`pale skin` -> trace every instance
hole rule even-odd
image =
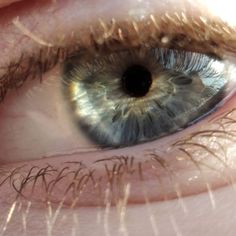
[[[221,188],[206,191],[188,196],[176,198],[172,200],[148,202],[142,204],[132,205],[125,205],[123,211],[109,205],[105,208],[91,207],[82,207],[74,209],[62,208],[51,209],[50,206],[38,208],[27,208],[23,211],[17,210],[18,208],[13,205],[6,203],[6,194],[2,194],[0,204],[0,235],[81,235],[85,236],[96,235],[131,235],[139,236],[146,235],[211,235],[235,235],[236,231],[236,208],[235,199],[236,195],[233,183]],[[0,61],[2,63],[15,57],[18,52],[27,46],[29,50],[33,50],[33,46],[38,43],[43,44],[50,44],[53,37],[48,35],[50,31],[46,26],[49,22],[45,23],[45,30],[38,38],[28,36],[26,40],[22,44],[22,48],[16,47],[19,35],[14,33],[9,29],[9,34],[14,45],[7,46]],[[26,163],[33,161],[43,166],[47,163],[57,164],[57,162],[74,161],[79,160],[72,156],[60,158],[36,160],[38,157],[31,158],[31,152],[27,158],[22,160]],[[54,1],[53,5],[48,4],[48,20],[51,14],[55,14],[55,19],[60,20],[59,13],[63,13],[62,9],[69,9],[69,3],[74,4],[72,0],[67,3],[58,2]],[[0,5],[3,13],[6,6],[6,9],[14,8],[14,2],[18,2],[19,6],[28,1],[1,0]],[[219,14],[218,10],[213,8],[210,1],[208,10],[214,14]],[[234,8],[233,1],[228,1],[227,5],[228,9]],[[85,158],[97,159],[102,157],[98,155],[95,157],[90,154]],[[4,44],[4,39],[0,39],[0,52]],[[151,1],[144,1],[140,4],[144,4],[145,8]],[[18,21],[14,21],[13,27],[19,27]],[[133,149],[127,153],[138,152],[139,153],[138,149]],[[130,0],[129,3],[135,5],[138,1]],[[16,48],[16,54],[11,54],[12,48]],[[21,10],[20,20],[25,18]],[[18,160],[12,159],[13,167]],[[26,11],[25,15],[30,13],[27,10],[27,4],[25,4]],[[1,156],[1,162],[8,163]],[[7,11],[17,17],[17,13]],[[227,20],[232,19],[229,12]],[[34,18],[37,20],[40,16],[40,14]],[[159,145],[165,145],[165,140]],[[40,3],[36,6],[40,9]],[[225,17],[222,10],[222,18]],[[231,170],[236,171],[235,166]],[[79,158],[80,162],[84,156]],[[59,35],[62,29],[59,28]],[[117,156],[120,151],[116,151]],[[124,155],[128,152],[125,150]],[[3,192],[8,190],[2,189]],[[80,4],[79,0],[76,4]],[[206,181],[210,182],[210,178]]]

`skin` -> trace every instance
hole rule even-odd
[[[3,7],[5,7],[15,2],[21,1],[19,0],[2,0],[0,1],[0,5],[1,9]]]
[[[206,191],[203,193],[173,200],[156,202],[134,205],[128,205],[123,213],[117,212],[117,208],[113,207],[105,209],[99,209],[95,207],[83,207],[79,209],[61,209],[56,221],[54,223],[53,218],[56,214],[56,209],[52,209],[52,214],[49,213],[49,208],[44,208],[32,209],[23,212],[15,211],[8,224],[5,225],[7,217],[11,211],[9,205],[1,201],[0,209],[1,209],[0,219],[2,232],[6,235],[71,235],[83,235],[87,236],[94,235],[94,231],[98,235],[138,235],[136,236],[148,235],[235,235],[236,229],[236,217],[235,190],[233,184],[226,186],[213,191]],[[0,2],[0,7],[4,7],[14,2],[5,0]],[[41,160],[41,164],[46,163],[52,160]],[[26,221],[25,229],[22,229],[22,222]],[[2,189],[2,196],[7,196],[4,193],[5,189]],[[33,160],[27,160],[28,163]],[[3,230],[6,225],[6,231]],[[13,5],[9,7],[14,7],[14,3]]]

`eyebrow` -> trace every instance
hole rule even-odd
[[[179,13],[175,12],[166,12],[162,15],[150,14],[142,20],[137,19],[117,20],[114,18],[110,21],[98,19],[93,25],[86,26],[78,31],[73,32],[73,37],[69,37],[71,41],[56,41],[48,45],[38,42],[34,42],[35,46],[31,52],[22,50],[18,58],[14,58],[4,65],[0,65],[0,102],[3,100],[8,90],[20,87],[26,79],[32,78],[37,78],[42,79],[44,73],[48,71],[67,58],[82,52],[100,52],[127,49],[144,45],[148,47],[165,47],[183,50],[196,51],[202,53],[212,54],[220,57],[224,55],[224,52],[236,53],[236,29],[230,26],[217,17],[210,18],[202,13],[198,17],[194,17],[183,12]],[[36,41],[33,32],[31,36],[26,34],[29,29],[18,21],[19,25],[14,27],[22,37],[28,37],[29,42]]]

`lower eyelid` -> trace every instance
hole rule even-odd
[[[191,158],[184,156],[180,151],[174,150],[166,155],[160,155],[154,150],[146,152],[146,158],[138,158],[134,155],[118,156],[120,155],[109,156],[108,153],[92,153],[99,161],[93,164],[89,155],[84,156],[84,162],[78,161],[78,157],[65,156],[29,162],[2,166],[5,171],[0,176],[3,191],[3,195],[8,194],[7,203],[10,203],[16,196],[23,201],[31,201],[35,207],[40,207],[49,202],[59,204],[63,199],[63,206],[68,207],[103,205],[107,191],[110,192],[108,199],[112,204],[116,204],[118,200],[127,197],[128,203],[145,203],[147,195],[149,201],[159,201],[192,195],[218,188],[231,183],[235,177],[233,170],[236,164],[222,168],[222,164],[212,155],[201,158],[195,158],[193,152]],[[109,157],[101,160],[105,156]]]

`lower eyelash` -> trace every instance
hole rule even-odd
[[[15,168],[9,170],[7,166],[2,166],[0,172],[0,187],[9,186],[11,190],[11,197],[14,192],[16,201],[37,202],[44,205],[48,201],[54,204],[61,204],[66,207],[80,207],[80,197],[93,186],[93,191],[88,193],[92,196],[96,195],[98,200],[96,203],[88,203],[91,204],[103,206],[107,204],[116,204],[118,200],[123,198],[129,184],[130,178],[137,177],[137,184],[141,186],[147,177],[147,173],[145,167],[145,163],[152,163],[153,169],[153,174],[160,177],[156,177],[159,184],[161,184],[162,172],[174,183],[172,191],[176,196],[184,194],[182,188],[175,189],[174,186],[179,183],[175,181],[175,166],[171,166],[168,161],[164,156],[157,154],[154,146],[152,151],[147,151],[147,159],[143,161],[131,156],[115,156],[96,161],[92,167],[86,166],[81,162],[72,162],[62,163],[62,167],[58,167],[47,164],[43,167],[26,165]],[[231,115],[235,114],[235,109],[216,119],[213,124],[223,124],[222,130],[218,129],[204,130],[193,133],[188,137],[182,139],[174,143],[170,148],[183,154],[178,154],[182,161],[192,163],[199,172],[203,172],[206,168],[222,176],[228,183],[232,183],[230,177],[223,176],[222,167],[231,169],[230,165],[227,161],[228,159],[227,154],[224,156],[225,151],[223,146],[220,146],[220,140],[224,139],[233,144],[236,142],[236,131],[230,129],[230,125],[236,125],[236,120],[230,119]],[[109,189],[111,196],[104,201],[104,189],[99,187],[100,181],[105,181],[107,188]],[[104,177],[97,175],[96,164],[103,165],[104,174],[105,173]],[[210,155],[216,162],[220,164],[219,166],[209,164],[205,156]],[[162,193],[165,199],[174,198],[165,194],[164,190],[159,189]],[[44,199],[39,199],[42,197],[39,192],[39,188],[44,190]],[[67,195],[74,200],[66,201]],[[56,198],[57,193],[60,188],[60,197]],[[212,184],[205,179],[207,185]],[[229,123],[224,125],[224,121]],[[132,188],[132,180],[131,182],[131,190]],[[209,141],[212,144],[208,145]]]

